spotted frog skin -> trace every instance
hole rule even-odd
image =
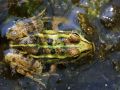
[[[9,63],[10,63],[11,67],[13,67],[18,71],[16,72],[23,74],[26,68],[27,73],[29,72],[29,74],[32,76],[32,74],[38,73],[36,69],[41,70],[40,68],[42,68],[41,63],[47,62],[48,63],[53,62],[58,63],[66,59],[71,60],[69,59],[80,58],[87,55],[92,54],[93,51],[94,53],[94,44],[88,41],[81,35],[77,33],[73,33],[72,31],[61,31],[49,30],[45,30],[40,33],[31,35],[24,37],[17,41],[16,40],[12,40],[10,44],[10,46],[14,52],[6,54],[5,57],[6,62]],[[33,68],[35,63],[38,63],[38,67]],[[34,72],[30,72],[29,71],[29,69],[31,66],[32,68]],[[16,68],[13,66],[14,62],[16,67],[17,65],[17,68]],[[26,65],[24,65],[20,63],[18,62],[22,62]],[[22,71],[18,70],[19,68],[23,70]],[[21,66],[19,65],[21,64]],[[23,69],[21,68],[25,68]],[[27,61],[29,62],[26,62]]]

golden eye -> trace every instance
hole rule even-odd
[[[76,33],[72,33],[69,38],[68,38],[71,43],[79,43],[80,41],[80,36]]]

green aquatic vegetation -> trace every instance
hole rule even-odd
[[[19,0],[21,1],[17,0],[8,0],[8,4],[9,12],[10,15],[14,15],[20,17],[29,17],[35,14],[35,13],[41,6],[41,10],[43,7],[41,3],[43,2],[40,0]]]

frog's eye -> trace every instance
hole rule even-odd
[[[68,38],[71,43],[79,43],[80,41],[80,37],[77,33],[73,33],[69,35],[71,36]]]
[[[77,33],[71,33],[77,36],[79,36],[79,34]]]

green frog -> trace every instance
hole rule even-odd
[[[29,18],[31,19],[29,20],[33,23],[21,21],[16,22],[16,24],[12,27],[9,30],[6,35],[7,39],[11,42],[10,43],[9,45],[10,49],[6,51],[5,56],[5,63],[6,63],[14,70],[18,73],[19,73],[41,83],[43,83],[39,81],[33,76],[38,76],[43,74],[43,69],[46,63],[58,64],[61,63],[67,63],[79,61],[82,60],[79,58],[85,57],[89,55],[93,55],[95,48],[94,43],[89,41],[86,39],[85,39],[83,35],[77,32],[71,31],[66,31],[48,30],[44,30],[43,23],[41,19],[36,17]],[[51,69],[55,69],[54,65],[52,65]],[[55,70],[49,70],[53,72]],[[82,24],[84,23],[83,21]]]
[[[71,59],[75,59],[80,58],[93,53],[94,51],[94,44],[85,39],[83,36],[77,33],[75,33],[71,31],[61,31],[49,30],[45,30],[41,32],[36,34],[30,35],[26,37],[24,37],[17,41],[12,41],[10,44],[11,49],[12,47],[12,53],[9,53],[5,55],[5,62],[10,63],[11,67],[16,67],[12,66],[12,63],[16,62],[22,62],[26,63],[26,64],[22,72],[18,70],[17,72],[22,74],[23,73],[25,68],[26,68],[27,70],[30,66],[32,70],[34,66],[34,63],[39,63],[39,65],[38,65],[41,69],[41,65],[40,63],[56,63],[65,62],[65,60],[70,62],[74,60]],[[37,73],[38,73],[36,69],[34,73],[28,70],[27,71],[27,73],[30,72],[29,75],[35,74],[35,72]],[[15,65],[19,66],[15,69],[23,68],[24,65],[23,65],[19,67],[20,63],[16,64]],[[29,67],[26,67],[27,66],[27,61],[32,63],[28,65]],[[9,32],[8,35],[9,37]],[[35,66],[37,66],[36,64]]]

